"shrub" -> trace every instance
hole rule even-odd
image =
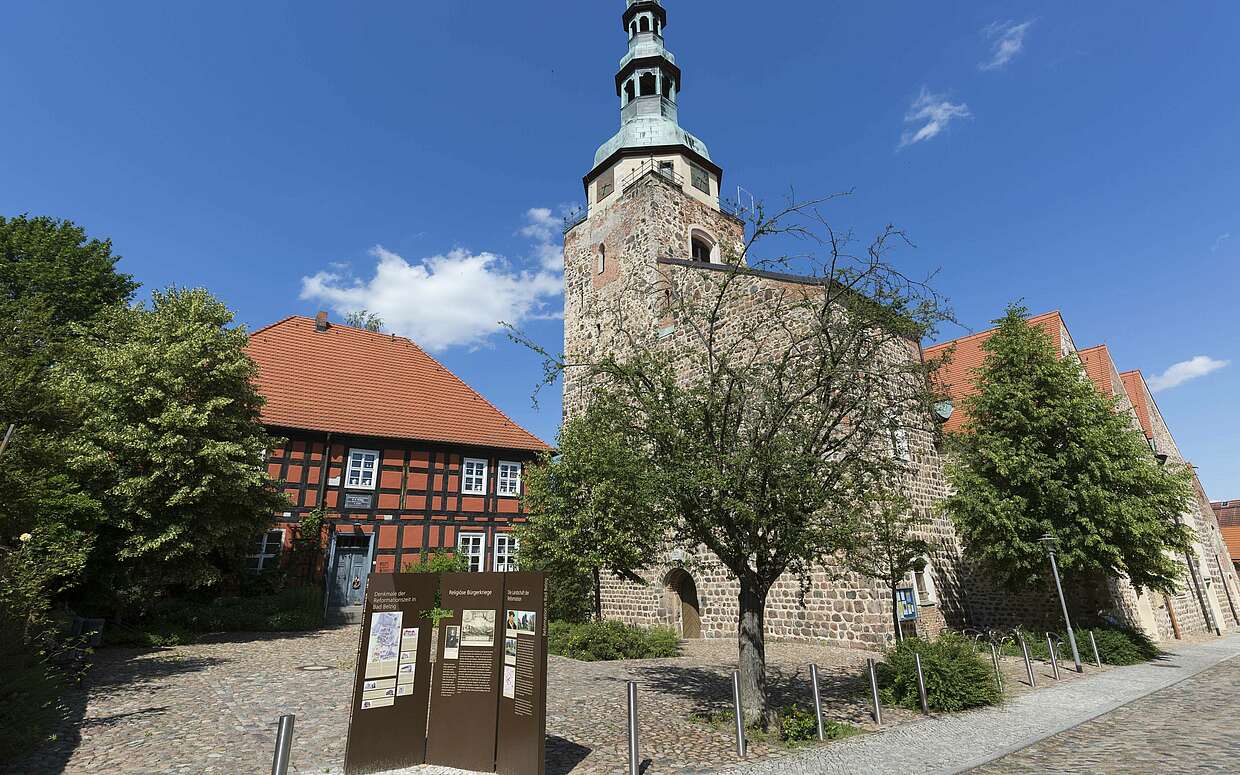
[[[316,588],[299,587],[260,597],[222,597],[207,601],[190,599],[172,599],[156,604],[146,617],[131,625],[110,624],[104,628],[104,644],[161,647],[180,645],[191,642],[197,633],[220,632],[272,632],[312,630],[322,626],[323,615],[322,592]]]
[[[812,712],[804,710],[798,705],[794,704],[783,711],[779,719],[780,740],[792,743],[809,741],[817,738],[817,721]]]
[[[916,676],[915,655],[920,653],[929,706],[932,710],[954,712],[997,703],[1002,697],[995,684],[991,665],[976,652],[974,643],[959,635],[944,632],[934,642],[910,637],[887,652],[886,663],[880,666],[880,677],[886,702],[913,709],[920,708]]]
[[[1128,628],[1120,627],[1094,628],[1093,630],[1100,657],[1104,663],[1112,665],[1132,665],[1152,660],[1162,653],[1155,643],[1141,632]],[[1089,642],[1089,630],[1075,630],[1082,658],[1087,660],[1092,658]]]
[[[0,648],[0,729],[4,730],[0,737],[0,764],[12,761],[51,739],[59,722],[67,716],[68,712],[62,698],[71,680],[63,671],[50,663],[42,655],[25,644],[19,649]]]
[[[549,628],[548,646],[550,653],[585,661],[601,661],[674,657],[679,655],[679,638],[674,632],[666,628],[645,629],[613,621],[594,621],[585,623],[552,622]]]
[[[421,554],[416,562],[410,562],[405,564],[401,570],[405,573],[430,573],[463,572],[469,569],[464,558],[454,552],[431,552]]]

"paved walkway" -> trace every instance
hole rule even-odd
[[[1232,659],[1175,685],[1131,703],[1101,717],[974,770],[969,775],[1041,775],[1045,773],[1075,773],[1105,775],[1125,773],[1233,773],[1240,771],[1240,731],[1231,712],[1240,707],[1240,660]]]
[[[1240,659],[1240,634],[1229,637],[1177,648],[1153,663],[1113,670],[1016,698],[997,708],[924,720],[772,762],[742,765],[719,771],[749,775],[816,775],[885,773],[952,775],[983,766],[980,773],[1092,773],[1237,772],[1240,737],[1230,722],[1240,694]],[[1117,709],[1121,710],[1095,722],[1072,729]],[[1123,727],[1126,731],[1118,740],[1107,737]],[[1015,755],[986,764],[1013,751]]]

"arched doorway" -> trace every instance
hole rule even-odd
[[[702,638],[699,601],[695,582],[690,574],[684,570],[677,568],[670,571],[664,581],[666,591],[665,595],[670,608],[679,624],[679,629],[682,639],[697,639]]]

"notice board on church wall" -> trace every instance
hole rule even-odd
[[[419,765],[424,761],[430,676],[429,664],[432,621],[420,616],[433,608],[438,579],[430,574],[372,574],[368,578],[345,754],[345,770],[348,775],[376,772]]]
[[[545,607],[545,575],[541,573],[519,572],[504,574],[503,616],[502,620],[503,660],[499,695],[495,771],[501,775],[543,775],[545,766],[546,676],[547,661]]]
[[[440,576],[440,606],[454,613],[439,623],[437,652],[432,680],[426,763],[484,772],[493,771],[495,764],[497,715],[505,637],[502,620],[504,577],[503,573],[447,573]]]

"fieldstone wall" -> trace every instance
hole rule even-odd
[[[744,238],[744,224],[685,195],[673,182],[653,172],[637,180],[611,205],[570,230],[565,237],[565,354],[567,363],[589,363],[605,352],[624,352],[632,337],[655,337],[669,347],[692,344],[692,331],[677,328],[667,309],[670,293],[689,298],[708,293],[719,272],[735,273]],[[827,567],[811,572],[805,591],[796,577],[784,576],[772,587],[765,612],[768,636],[790,639],[824,639],[843,645],[878,646],[892,638],[890,593],[877,582]],[[666,553],[644,575],[645,585],[610,578],[604,586],[603,603],[605,616],[641,625],[661,624],[681,629],[681,603],[667,583],[668,575],[677,567],[690,574],[696,586],[703,637],[736,637],[739,584],[703,547]],[[947,492],[935,433],[928,418],[904,418],[909,450],[903,478],[905,493],[927,524],[924,537],[934,546],[930,573],[935,589],[934,599],[919,607],[919,621],[905,630],[933,634],[948,626],[964,627],[964,608],[957,539],[951,524],[938,514],[937,503]],[[742,325],[783,294],[821,293],[820,289],[791,277],[764,273],[734,275],[726,325]],[[568,417],[589,403],[591,386],[580,370],[568,369],[565,378],[564,414]],[[725,261],[715,264],[689,264],[691,230],[704,231],[717,241]],[[903,342],[885,355],[894,358],[921,358],[917,343]]]

